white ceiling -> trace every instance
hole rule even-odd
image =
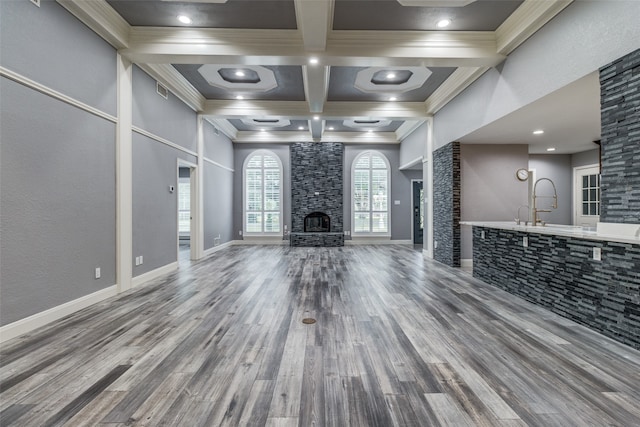
[[[554,154],[572,154],[597,148],[593,141],[599,140],[601,131],[600,110],[600,88],[598,72],[594,72],[520,109],[461,138],[459,142],[467,144],[529,144],[529,154],[549,154],[546,148],[555,147]],[[533,130],[545,130],[543,135],[533,135]]]

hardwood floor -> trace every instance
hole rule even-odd
[[[472,278],[469,274],[424,260],[420,252],[404,246],[349,246],[342,248],[293,248],[281,246],[231,246],[203,261],[182,267],[177,273],[91,307],[33,333],[4,344],[0,354],[0,426],[236,426],[640,426],[640,352],[634,350]],[[302,318],[315,318],[316,324],[302,324]]]

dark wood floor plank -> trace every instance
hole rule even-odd
[[[468,273],[423,259],[422,253],[401,245],[301,248],[238,245],[223,249],[204,261],[182,263],[179,271],[90,307],[32,333],[3,344],[0,353],[0,410],[2,425],[133,426],[477,426],[518,427],[529,426],[640,425],[640,353],[471,277]],[[315,325],[302,324],[304,317],[315,318]]]

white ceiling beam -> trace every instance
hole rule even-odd
[[[325,121],[323,120],[311,120],[310,123],[310,132],[312,137],[314,141],[320,141],[323,135]]]
[[[172,28],[132,27],[130,32],[129,47],[120,52],[134,63],[214,63],[219,64],[232,63],[252,65],[307,65],[309,56],[297,30],[265,30]],[[496,40],[493,32],[395,31],[385,31],[382,37],[379,31],[333,31],[329,35],[326,51],[316,54],[322,66],[383,66],[392,65],[415,66],[495,66],[505,58],[496,52]]]
[[[260,132],[250,131],[240,131],[233,140],[234,143],[285,143],[308,142],[340,142],[348,144],[399,144],[394,132],[325,132],[321,139],[314,138],[307,132],[275,131]]]
[[[302,70],[303,74],[304,88],[307,101],[309,105],[309,111],[312,113],[322,113],[328,92],[330,67],[326,66],[303,66]]]
[[[333,18],[333,14],[334,0],[294,0],[296,14],[297,26],[302,35],[303,42],[305,50],[312,52],[325,50],[326,46],[328,32],[332,26]]]
[[[255,117],[309,119],[311,114],[305,101],[274,101],[252,100],[206,100],[202,111],[203,115],[229,118],[240,117]],[[427,115],[424,102],[350,102],[334,101],[325,103],[324,111],[321,115],[321,119],[363,118],[388,118],[393,120],[424,119]]]
[[[497,40],[497,50],[500,54],[507,55],[510,53],[532,35],[570,4],[574,1],[572,0],[525,0],[519,8],[514,11],[500,26],[495,32]]]

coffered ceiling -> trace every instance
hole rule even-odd
[[[124,56],[145,70],[236,142],[338,141],[348,143],[397,143],[488,69],[501,63],[509,53],[569,4],[565,0],[186,0],[57,0],[117,48]],[[451,21],[447,27],[438,28],[438,22],[445,19]]]

